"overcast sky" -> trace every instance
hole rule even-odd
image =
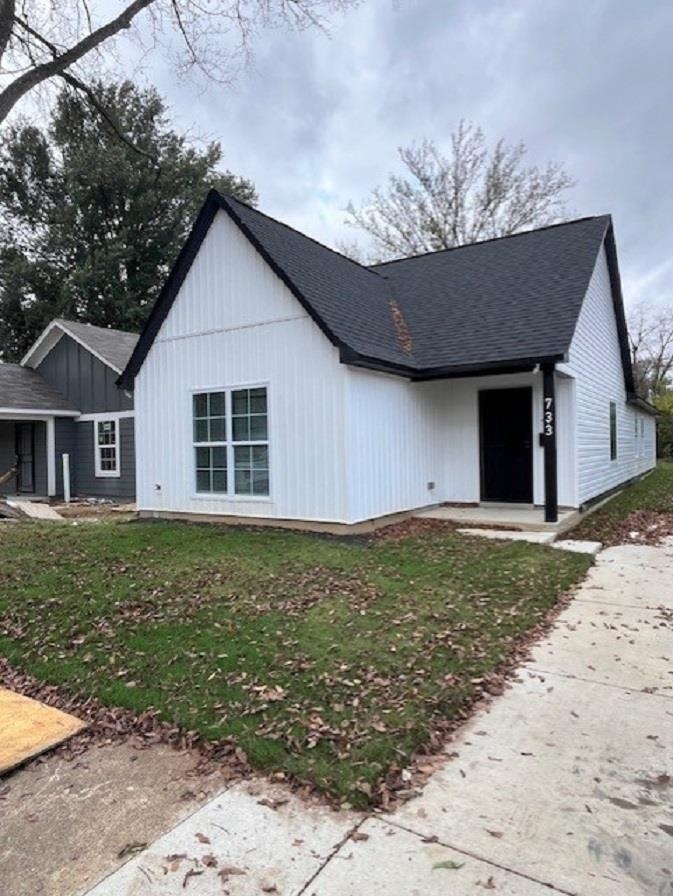
[[[578,183],[569,200],[575,215],[613,213],[627,304],[643,297],[655,301],[673,301],[673,183],[673,2],[662,0],[365,0],[361,8],[332,20],[329,36],[318,32],[264,34],[256,41],[254,65],[240,76],[234,88],[177,81],[170,67],[154,56],[146,74],[167,99],[178,125],[222,141],[227,168],[251,178],[258,188],[261,209],[330,244],[353,235],[343,224],[345,204],[360,201],[398,165],[396,148],[426,136],[444,145],[461,117],[479,123],[491,140],[525,141],[531,162],[561,161]]]

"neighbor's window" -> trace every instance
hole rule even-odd
[[[610,433],[610,459],[614,461],[617,457],[617,419],[616,402],[610,402],[609,409]]]
[[[119,423],[117,418],[101,420],[94,420],[94,443],[95,477],[119,477]]]
[[[247,496],[267,496],[269,492],[269,460],[267,391],[265,387],[247,388],[195,394],[193,398],[193,412],[196,488],[196,492],[225,494],[230,497]]]

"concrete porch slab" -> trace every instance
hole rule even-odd
[[[577,510],[560,510],[558,523],[545,523],[543,508],[514,505],[480,505],[478,506],[440,506],[419,511],[413,515],[419,518],[450,521],[459,523],[467,527],[475,526],[488,527],[505,527],[511,529],[559,533],[573,526],[581,518]]]

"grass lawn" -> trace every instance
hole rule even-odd
[[[353,805],[364,805],[392,762],[402,766],[428,739],[433,720],[456,717],[483,678],[505,659],[518,637],[534,626],[591,564],[586,557],[532,545],[465,538],[448,529],[424,529],[395,540],[345,541],[289,532],[151,522],[109,522],[74,527],[28,523],[5,524],[0,531],[0,653],[16,667],[73,694],[95,695],[108,705],[140,711],[153,706],[164,719],[209,740],[233,736],[256,768],[283,771]]]
[[[673,534],[673,460],[661,461],[653,472],[615,496],[602,507],[589,515],[573,530],[569,537],[600,541],[605,545],[650,542],[656,543],[662,535]]]

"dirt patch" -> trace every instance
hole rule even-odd
[[[134,518],[136,514],[136,505],[131,503],[120,503],[109,501],[76,500],[69,503],[56,503],[51,505],[64,519],[83,520],[107,520],[111,519],[118,520],[126,520]]]
[[[2,819],[2,844],[0,848],[3,896],[69,896],[92,886],[102,877],[116,868],[136,849],[160,836],[221,790],[225,783],[219,774],[202,775],[196,766],[199,757],[188,751],[179,752],[161,745],[140,749],[127,743],[109,745],[87,751],[85,755],[67,758],[63,752],[50,754],[0,779],[0,815]]]

